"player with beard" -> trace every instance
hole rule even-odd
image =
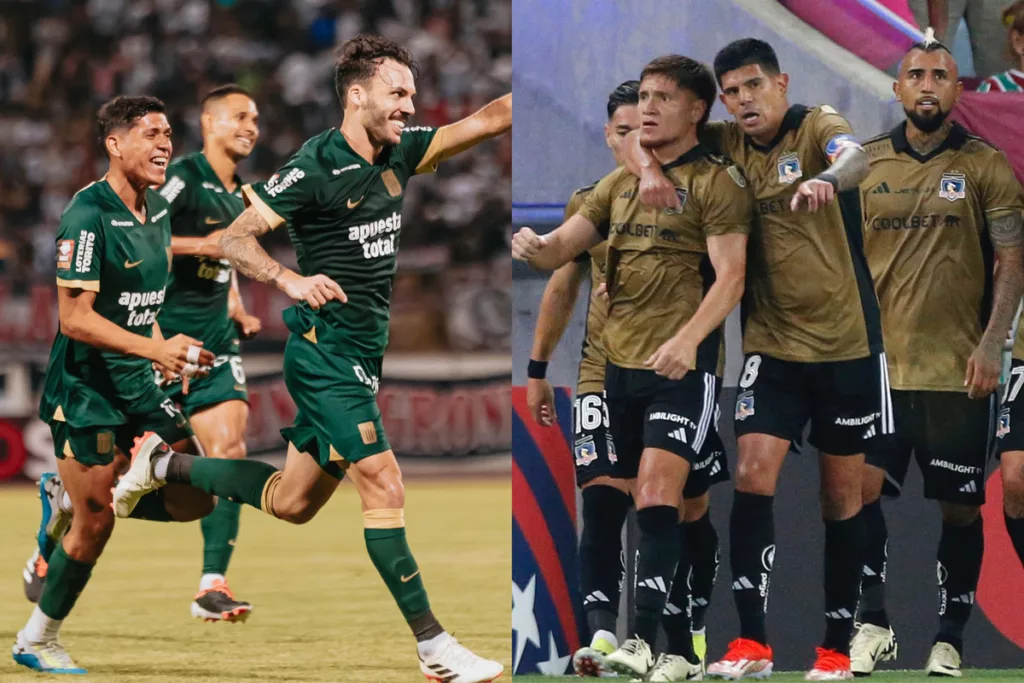
[[[768,676],[774,664],[765,622],[775,551],[773,501],[782,465],[792,443],[802,441],[805,424],[811,423],[809,442],[818,449],[821,481],[820,502],[825,529],[824,566],[825,635],[808,676],[812,681],[851,678],[849,648],[859,589],[865,527],[860,511],[864,451],[875,418],[887,404],[887,383],[878,308],[862,249],[858,185],[868,171],[868,161],[848,122],[830,106],[808,107],[788,103],[789,75],[782,73],[771,45],[756,39],[741,39],[726,46],[716,54],[714,65],[723,103],[735,121],[708,124],[702,138],[738,163],[753,187],[758,226],[752,234],[743,327],[744,361],[735,410],[738,456],[729,538],[733,593],[741,630],[722,659],[708,667],[708,675],[731,679]],[[628,148],[627,163],[641,175],[641,200],[658,208],[678,205],[674,187],[639,141]],[[890,425],[883,419],[873,433],[889,433]]]
[[[385,433],[376,401],[383,354],[388,340],[389,303],[396,262],[404,188],[414,174],[433,171],[442,160],[511,129],[511,94],[497,99],[469,117],[438,129],[405,126],[414,113],[414,62],[408,50],[383,37],[362,35],[343,43],[335,70],[335,88],[345,114],[341,125],[309,139],[268,183],[242,188],[248,207],[227,229],[220,243],[226,258],[242,275],[276,286],[299,303],[283,312],[284,322],[292,333],[286,345],[283,371],[288,390],[298,408],[294,425],[281,431],[289,445],[284,470],[252,460],[197,458],[169,450],[157,434],[140,441],[131,466],[115,490],[115,514],[128,516],[140,497],[169,483],[187,484],[296,524],[308,522],[332,495],[347,472],[362,500],[365,543],[368,553],[415,637],[420,668],[425,675],[455,683],[491,681],[503,671],[502,664],[476,656],[445,631],[431,611],[420,570],[406,540],[402,475]],[[256,239],[261,235],[286,223],[303,276],[272,260]]]
[[[879,300],[892,390],[893,439],[875,441],[868,451],[863,495],[867,534],[859,628],[851,647],[853,673],[869,675],[880,661],[895,658],[897,645],[884,605],[887,530],[879,498],[883,491],[898,496],[913,455],[923,475],[925,498],[938,501],[943,527],[938,547],[939,629],[924,670],[931,675],[960,676],[964,629],[972,608],[980,574],[984,544],[980,507],[985,499],[986,464],[992,450],[996,396],[1002,365],[1003,347],[1020,302],[1024,280],[1021,189],[1004,154],[947,118],[962,93],[956,61],[943,44],[927,38],[904,55],[893,90],[906,112],[906,121],[888,133],[865,143],[872,171],[861,185],[865,250]],[[993,258],[1000,264],[993,277]]]

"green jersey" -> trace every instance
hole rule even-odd
[[[58,286],[96,292],[94,310],[109,321],[135,334],[151,338],[153,325],[164,301],[170,261],[170,206],[156,191],[146,190],[146,222],[139,221],[104,179],[86,187],[74,196],[62,215],[57,237],[56,273]],[[153,372],[150,360],[107,351],[70,339],[58,331],[49,359],[39,416],[44,422],[65,421],[75,429],[98,425],[110,426],[124,424],[128,415],[150,410],[148,403],[152,398]]]
[[[167,338],[177,334],[184,334],[204,342],[204,347],[217,355],[236,354],[240,345],[234,323],[228,316],[228,297],[231,286],[232,268],[227,260],[196,256],[174,256],[166,301],[159,318],[160,327]],[[187,237],[203,237],[214,231],[227,227],[244,209],[239,178],[235,178],[236,192],[229,192],[223,185],[202,153],[197,151],[174,162],[168,169],[166,182],[159,192],[170,203],[172,235]]]
[[[242,188],[245,197],[274,228],[286,222],[302,275],[324,274],[336,282],[348,296],[347,304],[332,300],[316,312],[303,302],[284,311],[284,322],[291,331],[316,341],[330,350],[363,357],[381,357],[388,342],[389,305],[402,220],[401,210],[405,186],[414,174],[435,169],[441,148],[439,132],[427,127],[406,128],[398,145],[385,148],[373,165],[354,152],[337,127],[308,140],[279,172],[266,183]]]

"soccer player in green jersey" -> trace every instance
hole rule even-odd
[[[168,483],[186,483],[229,500],[246,503],[287,521],[300,524],[310,520],[332,495],[346,471],[361,495],[367,551],[416,637],[422,673],[449,683],[475,683],[492,680],[504,670],[501,664],[478,657],[452,638],[432,615],[420,571],[406,541],[403,516],[404,492],[400,470],[385,433],[376,400],[383,353],[388,339],[389,302],[402,221],[401,206],[406,184],[414,174],[433,170],[440,161],[511,128],[511,94],[493,101],[469,117],[438,129],[405,126],[414,112],[414,61],[406,49],[380,36],[360,36],[344,43],[335,71],[335,85],[344,113],[342,125],[311,138],[268,183],[242,189],[249,206],[220,240],[226,257],[242,275],[274,284],[299,303],[283,312],[291,333],[285,352],[284,373],[288,388],[299,409],[293,426],[282,431],[290,446],[283,471],[257,461],[197,458],[175,452],[168,455],[159,436],[147,437],[115,491],[115,513],[129,515],[139,497]],[[301,275],[279,265],[260,246],[256,237],[285,224],[296,249]]]
[[[163,102],[151,97],[118,97],[101,107],[98,118],[101,139],[109,159],[109,173],[76,194],[63,213],[57,235],[56,268],[60,327],[50,354],[39,415],[51,428],[61,481],[75,513],[74,523],[53,550],[41,599],[12,647],[15,662],[43,672],[83,674],[58,641],[58,631],[84,588],[114,526],[112,493],[117,473],[128,465],[125,457],[135,438],[154,431],[177,449],[194,450],[193,434],[186,418],[153,382],[152,364],[169,373],[192,375],[199,366],[211,367],[215,355],[201,348],[202,342],[182,334],[164,340],[155,321],[165,297],[170,259],[170,206],[152,187],[163,183],[172,148]],[[207,515],[213,508],[212,496],[195,489],[176,485],[142,498],[131,516],[159,521],[191,521]]]

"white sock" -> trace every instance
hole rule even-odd
[[[58,503],[58,508],[65,512],[71,512],[73,509],[71,500],[69,494],[65,491],[61,499]]]
[[[169,461],[173,451],[155,458],[152,463],[154,477],[162,482],[166,483],[166,479],[168,471]]]
[[[451,637],[447,632],[444,632],[432,638],[417,643],[417,648],[419,656],[425,660],[435,655],[442,645],[446,644]]]
[[[224,574],[212,573],[207,574],[203,574],[200,583],[200,591],[206,590],[212,587],[217,581],[224,582],[226,581]]]
[[[52,619],[43,613],[38,605],[36,606],[23,630],[24,635],[28,641],[35,643],[47,642],[56,639],[63,620]]]
[[[611,644],[614,648],[618,648],[618,643],[616,635],[606,630],[597,630],[593,635],[591,642],[593,644],[596,640],[601,639],[605,640]]]

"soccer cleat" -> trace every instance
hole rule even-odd
[[[193,617],[202,619],[207,622],[224,621],[233,623],[246,621],[253,609],[250,603],[236,600],[226,582],[217,579],[210,588],[200,591],[196,596],[191,605],[191,613]]]
[[[650,683],[678,683],[686,681],[703,681],[703,666],[699,663],[691,663],[681,656],[666,654],[661,654],[645,680]]]
[[[879,662],[895,660],[898,653],[898,644],[893,630],[868,623],[858,625],[850,647],[851,670],[854,676],[870,676]]]
[[[112,506],[117,517],[128,518],[141,498],[147,494],[158,489],[163,485],[153,474],[153,454],[160,455],[168,453],[170,449],[160,436],[152,432],[146,432],[143,436],[135,438],[134,446],[131,450],[131,463],[128,470],[122,475],[114,490]]]
[[[938,641],[933,645],[925,667],[925,672],[930,676],[961,677],[961,656],[954,646],[946,642]]]
[[[621,646],[606,657],[606,663],[609,668],[621,675],[628,675],[644,677],[653,667],[655,663],[652,652],[648,644],[642,639],[638,637],[626,639]]]
[[[73,674],[82,675],[87,673],[86,669],[77,666],[58,640],[36,643],[29,642],[23,632],[18,632],[12,651],[13,659],[18,664],[37,671],[53,674]]]
[[[853,676],[850,657],[836,650],[817,647],[816,652],[817,657],[814,666],[805,676],[805,680],[816,681],[850,680]]]
[[[487,683],[501,676],[504,668],[501,663],[480,657],[461,644],[453,636],[449,636],[433,655],[425,659],[420,657],[420,669],[427,679],[441,683]]]
[[[617,675],[608,667],[606,661],[607,656],[616,650],[615,646],[605,638],[595,637],[590,646],[581,648],[574,653],[572,662],[574,671],[580,677],[613,677]]]
[[[699,659],[703,670],[706,672],[707,664],[707,645],[706,632],[703,627],[701,630],[692,632],[692,640],[694,652]]]
[[[766,679],[771,675],[773,666],[773,653],[770,647],[750,639],[738,638],[730,642],[725,656],[720,660],[707,666],[707,676],[732,680],[738,680],[743,678]]]
[[[57,544],[70,526],[72,518],[72,511],[64,511],[62,504],[65,492],[64,486],[56,473],[48,472],[41,477],[39,484],[39,491],[42,516],[37,538],[38,551],[47,563]]]
[[[37,547],[23,569],[23,584],[26,597],[31,603],[37,603],[41,596],[45,584],[45,580],[48,564],[42,557]]]

